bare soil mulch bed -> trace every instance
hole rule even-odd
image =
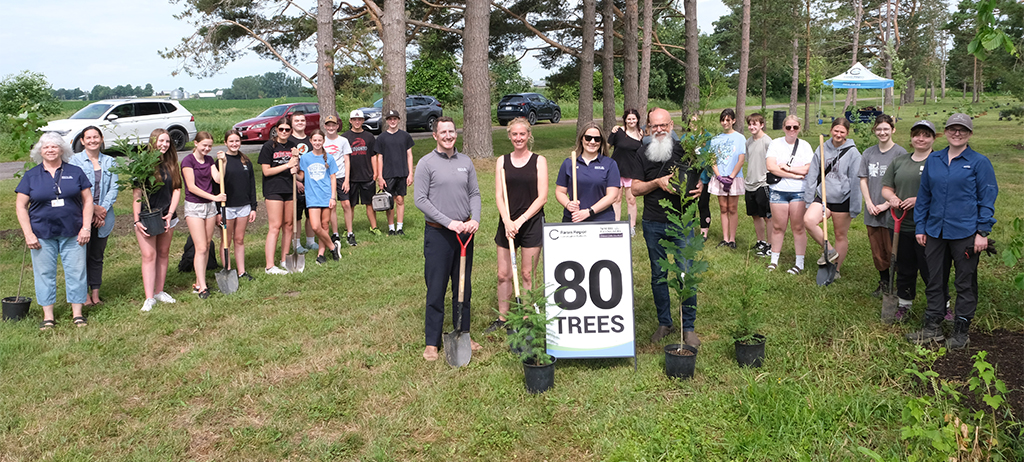
[[[973,409],[989,409],[970,389],[969,391],[968,381],[974,372],[972,356],[981,351],[988,351],[986,361],[994,365],[997,378],[1004,381],[1009,391],[1004,397],[1016,420],[1024,420],[1024,333],[998,329],[990,333],[970,332],[970,342],[966,350],[954,351],[949,352],[934,363],[933,370],[939,374],[941,378],[958,385],[958,389],[963,393],[966,399],[966,405]]]

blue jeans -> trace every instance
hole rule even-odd
[[[58,237],[47,239],[39,239],[41,249],[32,249],[31,253],[34,271],[34,280],[37,303],[42,306],[54,305],[56,301],[56,288],[57,258],[60,257],[64,269],[66,294],[66,302],[74,304],[85,303],[87,299],[86,256],[85,246],[78,244],[76,235],[71,237]]]
[[[668,273],[662,269],[659,260],[667,256],[666,249],[658,242],[662,239],[669,239],[667,232],[668,228],[673,225],[666,223],[643,220],[642,225],[643,233],[647,246],[651,267],[651,284],[654,302],[657,313],[659,325],[669,327],[673,326],[670,293],[666,278]],[[695,294],[683,302],[681,320],[684,331],[694,331],[694,324],[696,317],[696,310],[697,300]],[[686,239],[676,239],[676,244],[683,248],[687,244]],[[693,262],[685,261],[683,268],[689,267]]]

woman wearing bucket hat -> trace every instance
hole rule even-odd
[[[37,302],[42,306],[44,317],[40,330],[47,330],[55,326],[54,307],[56,299],[57,258],[61,260],[64,270],[67,302],[72,305],[73,324],[80,327],[88,325],[82,311],[87,298],[86,259],[85,245],[90,241],[92,233],[93,200],[90,181],[81,168],[68,163],[72,155],[71,147],[57,133],[47,132],[42,135],[31,151],[31,159],[39,164],[26,172],[16,188],[16,212],[27,246],[31,250]]]
[[[931,153],[935,138],[935,126],[931,121],[920,120],[911,127],[911,143],[913,150],[911,154],[897,157],[889,164],[882,179],[882,195],[897,216],[902,216],[900,234],[893,238],[899,240],[896,258],[896,294],[898,298],[898,309],[896,313],[896,320],[901,321],[909,310],[916,295],[916,279],[918,272],[923,282],[927,285],[929,273],[924,253],[924,246],[919,245],[915,236],[914,211],[925,161]],[[946,299],[948,300],[948,284],[944,285]],[[947,320],[952,320],[952,314],[947,311]],[[943,280],[948,281],[948,268]]]
[[[973,122],[967,114],[955,113],[946,121],[945,135],[949,143],[948,148],[931,153],[926,159],[915,206],[916,240],[924,246],[929,275],[926,291],[927,305],[922,329],[908,334],[906,339],[918,345],[945,340],[947,349],[963,349],[969,344],[968,330],[977,306],[977,271],[979,255],[988,247],[988,236],[996,221],[994,217],[994,204],[998,194],[998,188],[993,167],[988,158],[972,149],[968,144],[973,132]],[[954,284],[957,294],[953,332],[948,339],[944,338],[939,323],[943,317],[945,301],[943,285],[949,283],[941,277],[948,272],[951,264],[956,270]]]

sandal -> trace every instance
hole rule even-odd
[[[88,324],[85,317],[83,316],[73,317],[73,324],[78,327],[84,327],[88,325]]]
[[[40,326],[40,331],[46,331],[51,329],[55,327],[56,323],[54,319],[50,319],[48,320],[43,320]]]
[[[792,275],[796,275],[800,274],[803,270],[803,269],[797,266],[794,266],[788,270],[787,269],[787,273]]]
[[[771,272],[777,269],[778,265],[776,263],[772,263],[767,266],[767,270],[770,272]]]

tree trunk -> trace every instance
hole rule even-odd
[[[806,24],[807,42],[805,45],[806,51],[805,70],[805,112],[804,117],[803,132],[806,133],[810,130],[811,122],[810,114],[811,98],[810,65],[811,67],[811,30],[810,21],[811,23],[810,6],[811,0],[807,0],[806,7],[806,15],[807,13]]]
[[[929,79],[929,81],[931,89],[930,94],[931,92],[931,98],[933,103],[937,102],[936,98],[935,83],[934,79]]]
[[[974,68],[972,75],[972,103],[979,103],[979,87],[981,82],[979,61],[976,56],[973,59]]]
[[[907,80],[904,96],[901,100],[901,104],[909,104],[914,102],[916,97],[916,80],[913,76]]]
[[[685,51],[686,53],[684,102],[682,110],[682,120],[684,125],[691,115],[698,111],[700,99],[699,88],[700,83],[699,78],[699,33],[697,19],[697,0],[683,0],[684,8]]]
[[[852,49],[851,67],[859,61],[859,40],[861,25],[863,14],[863,6],[861,0],[854,0],[854,23]],[[855,106],[857,98],[857,89],[849,89],[846,98],[843,108],[843,113],[851,106]]]
[[[611,129],[615,122],[615,111],[614,72],[614,40],[613,36],[614,20],[614,5],[612,0],[604,0],[602,16],[603,37],[602,70],[602,93],[603,98],[602,123],[603,130],[606,135],[610,133]]]
[[[767,116],[765,113],[767,108],[766,102],[767,92],[767,82],[768,62],[768,58],[766,53],[762,60],[762,68],[761,91],[761,107],[762,115]],[[767,47],[763,48],[767,50]]]
[[[406,88],[406,67],[405,50],[406,46],[404,4],[403,0],[384,0],[382,19],[382,33],[384,68],[384,94],[383,111],[396,110],[400,115],[399,128],[404,130],[406,126],[406,110],[405,106]]]
[[[587,123],[593,121],[593,104],[594,100],[593,89],[594,58],[596,21],[596,0],[583,0],[583,15],[582,46],[580,54],[579,100],[578,104],[577,133]]]
[[[639,104],[639,60],[638,25],[639,15],[638,0],[626,0],[626,9],[624,13],[623,50],[624,79],[623,86],[624,109],[635,109],[641,112]]]
[[[799,95],[798,96],[799,74],[799,54],[798,37],[794,37],[793,41],[792,64],[792,76],[789,109],[789,114],[794,115],[796,114]]]
[[[332,0],[318,0],[317,15],[317,41],[316,45],[318,70],[316,74],[316,89],[321,114],[336,115],[336,93],[334,77],[334,64],[333,55],[335,46],[333,34],[333,7]]]
[[[945,99],[946,97],[947,82],[946,73],[947,56],[946,43],[946,35],[944,31],[941,35],[940,62],[940,76],[941,98]]]
[[[638,123],[642,126],[646,126],[646,120],[648,105],[651,63],[651,53],[654,27],[653,14],[654,7],[653,0],[644,0],[643,21],[643,31],[641,55],[640,72],[638,82],[638,90],[637,109],[640,115]]]
[[[745,118],[745,109],[746,103],[750,48],[750,30],[751,0],[743,0],[741,27],[741,42],[740,59],[737,84],[736,118],[733,129],[740,133],[744,133],[746,127]]]
[[[463,37],[463,65],[462,70],[463,80],[464,132],[463,151],[469,156],[475,158],[487,158],[493,156],[493,152],[490,107],[490,82],[488,60],[488,49],[490,14],[490,0],[467,0],[464,16],[465,26]]]
[[[891,4],[886,0],[886,5],[885,28],[883,34],[884,40],[882,57],[885,64],[885,79],[892,79],[892,57],[889,52],[890,29],[892,22]],[[883,90],[883,105],[889,106],[893,106],[893,86]]]

